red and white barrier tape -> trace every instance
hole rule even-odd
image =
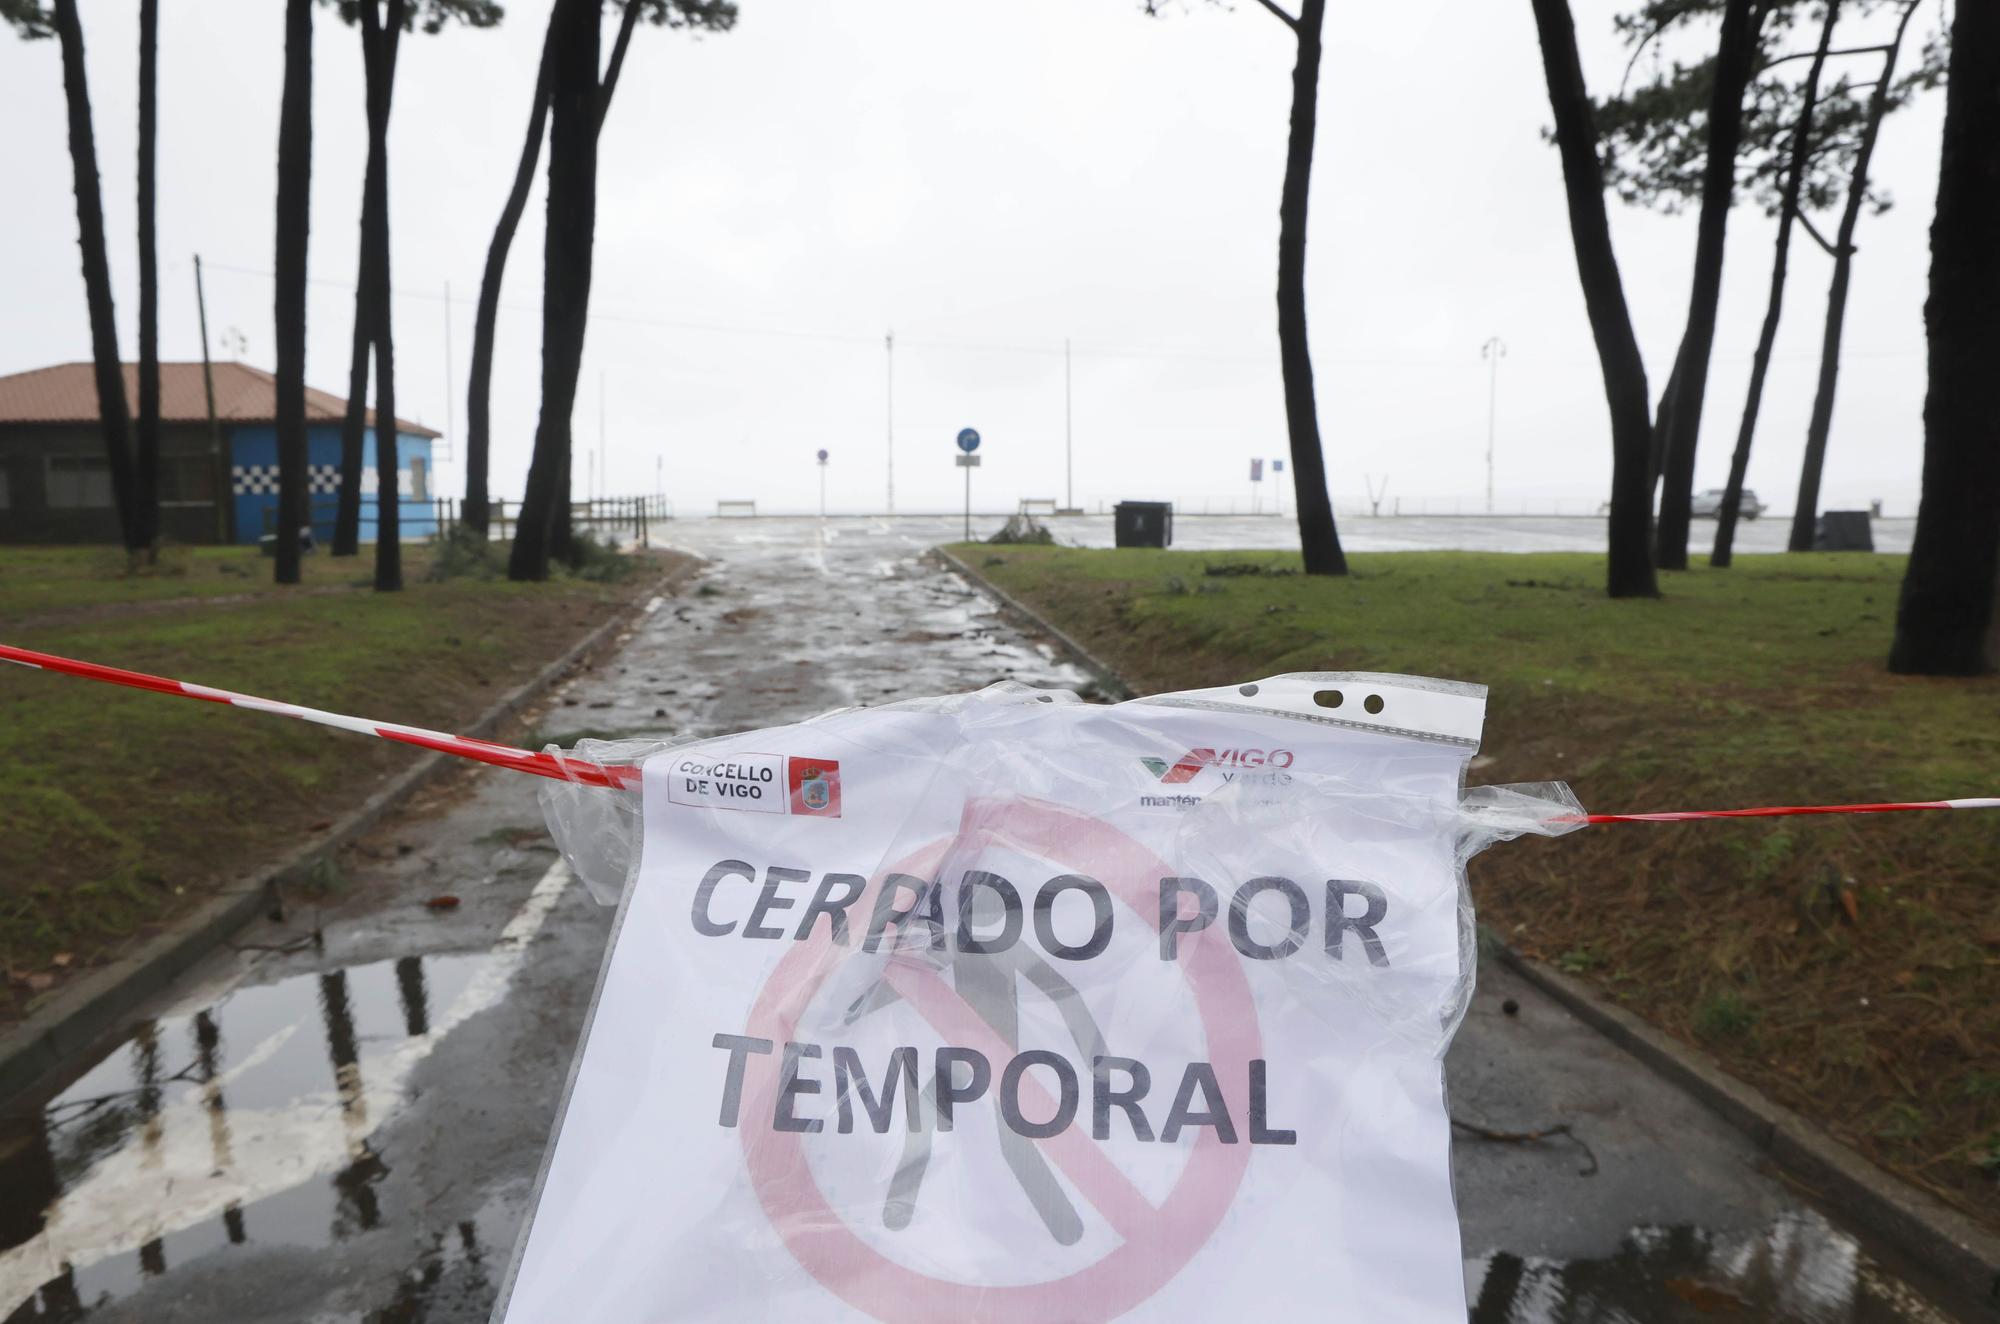
[[[627,765],[606,765],[393,723],[379,722],[0,644],[0,660],[111,684],[205,700],[280,715],[438,751],[521,772],[604,787],[628,787],[638,784],[640,769]],[[1839,805],[1758,807],[1720,810],[1581,815],[1584,823],[1675,822],[1716,819],[2000,808],[2000,796],[1943,800]]]
[[[0,644],[0,660],[106,683],[220,703],[288,717],[441,752],[521,772],[605,787],[621,787],[637,784],[640,770],[630,766],[608,766],[395,723],[373,721],[143,673],[95,664]]]
[[[1581,816],[1585,823],[1670,822],[1731,818],[1749,818],[1839,814],[1867,814],[1932,810],[2000,808],[2000,796],[1926,801],[1807,806],[1777,806],[1701,811],[1682,811],[1624,814],[1593,814]]]

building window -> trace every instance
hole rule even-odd
[[[410,499],[422,501],[430,499],[427,480],[427,462],[423,456],[414,456],[410,462]]]
[[[112,492],[108,463],[102,457],[82,456],[49,456],[48,462],[47,503],[51,509],[91,509],[108,508],[113,505]]]

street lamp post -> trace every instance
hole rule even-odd
[[[232,466],[224,454],[219,429],[206,318],[201,256],[197,253],[193,256],[202,352],[202,359],[211,465],[216,496],[214,502],[217,541],[225,544],[232,542],[233,500]]]
[[[888,514],[894,515],[893,419],[893,331],[885,334],[886,387],[885,392],[885,423],[887,462],[886,506]]]
[[[1497,335],[1488,338],[1481,347],[1482,358],[1489,363],[1489,398],[1488,441],[1486,456],[1487,479],[1486,512],[1491,516],[1495,510],[1494,483],[1494,451],[1497,392],[1497,376],[1499,361],[1508,354],[1505,342]]]

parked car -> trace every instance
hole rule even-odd
[[[1725,493],[1725,489],[1708,489],[1694,495],[1691,499],[1691,516],[1701,518],[1715,518],[1719,516]],[[1743,519],[1754,520],[1766,509],[1754,492],[1746,488],[1741,492],[1738,516]]]

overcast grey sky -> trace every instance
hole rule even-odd
[[[653,491],[657,462],[681,511],[706,514],[718,497],[805,510],[817,500],[812,450],[827,446],[832,507],[880,510],[885,496],[884,331],[895,330],[896,507],[955,509],[952,434],[972,424],[988,439],[975,491],[984,506],[1063,493],[1063,339],[1073,339],[1076,498],[1248,499],[1247,459],[1285,453],[1272,294],[1292,55],[1289,33],[1251,0],[1147,19],[1135,0],[744,0],[737,30],[704,40],[641,29],[602,140],[596,278],[577,431],[579,488],[599,433],[598,382],[604,383],[611,492]],[[1511,347],[1498,383],[1500,505],[1595,507],[1610,472],[1603,396],[1574,267],[1528,0],[1382,4],[1334,4],[1327,25],[1309,250],[1309,302],[1321,419],[1336,503],[1365,505],[1367,474],[1407,500],[1481,501],[1488,396],[1480,343],[1498,333]],[[399,400],[406,418],[462,425],[473,304],[490,233],[519,151],[548,0],[512,0],[502,27],[405,41],[390,141]],[[164,357],[199,357],[191,253],[206,260],[212,340],[238,328],[251,363],[272,364],[270,255],[284,7],[275,0],[170,0],[162,6],[159,219]],[[1863,223],[1823,503],[1913,511],[1922,456],[1923,303],[1942,96],[1934,94],[1886,123],[1875,175],[1898,205]],[[0,373],[89,356],[56,44],[0,36],[0,121],[7,123],[7,204],[0,208]],[[309,382],[344,393],[364,142],[359,37],[324,9],[317,15]],[[133,182],[136,5],[82,0],[124,355],[136,355]],[[1830,260],[1801,241],[1749,481],[1769,502],[1789,511],[1811,399]],[[1741,206],[1735,214],[1696,485],[1722,483],[1768,281],[1771,222]],[[519,494],[539,404],[540,184],[509,264],[495,385],[495,490]],[[1684,318],[1694,222],[1613,207],[1618,256],[1656,392]],[[1575,0],[1592,91],[1613,87],[1624,64],[1607,2]],[[1938,6],[1926,4],[1910,46],[1938,25]]]

